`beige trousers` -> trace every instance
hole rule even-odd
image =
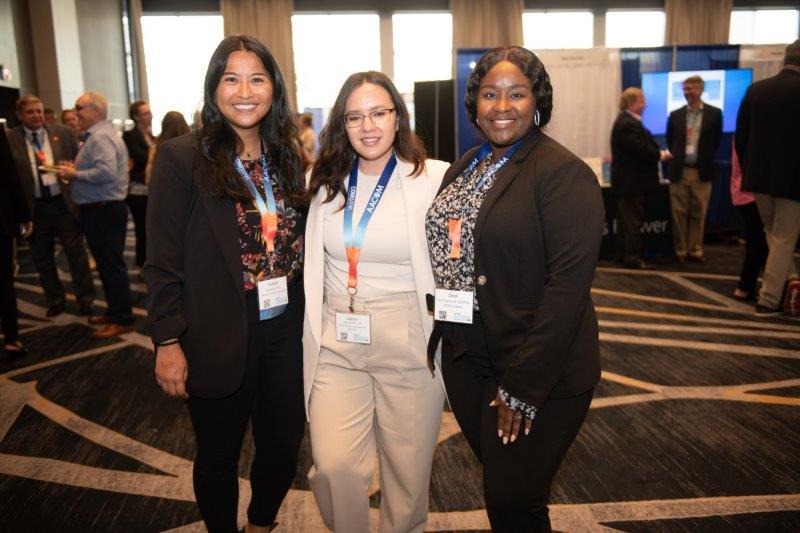
[[[370,311],[372,344],[367,345],[339,342],[335,335],[335,310],[346,310],[349,298],[345,296],[326,297],[320,354],[309,402],[310,435],[314,466],[309,473],[310,484],[325,523],[330,528],[339,533],[366,533],[370,531],[369,512],[369,494],[377,453],[380,473],[381,502],[379,530],[383,532],[422,532],[426,525],[431,464],[439,430],[444,398],[444,390],[439,376],[432,375],[426,364],[426,342],[415,292],[368,300],[356,299],[355,310]]]
[[[675,255],[684,258],[689,254],[696,257],[703,257],[703,243],[704,229],[707,211],[711,195],[712,183],[701,181],[697,169],[685,167],[683,171],[681,180],[677,183],[670,183],[669,188],[672,219],[672,231]]]
[[[763,224],[768,245],[769,251],[763,274],[763,282],[759,293],[758,304],[775,310],[781,306],[781,297],[784,285],[789,276],[797,273],[794,257],[794,250],[800,234],[800,202],[764,194],[755,193],[754,195]]]

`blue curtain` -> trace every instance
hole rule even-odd
[[[621,72],[622,90],[628,87],[641,87],[641,74],[645,72],[651,72],[668,71],[672,69],[672,65],[673,47],[660,47],[658,48],[627,48],[621,49]]]

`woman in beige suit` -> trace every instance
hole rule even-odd
[[[377,453],[380,469],[381,499],[380,532],[423,531],[426,521],[431,464],[440,422],[444,393],[439,372],[431,372],[426,363],[426,342],[432,327],[432,318],[427,312],[425,297],[434,287],[423,221],[448,164],[427,159],[423,145],[411,131],[406,106],[391,81],[381,72],[364,72],[351,75],[341,89],[321,137],[320,155],[310,175],[311,204],[306,228],[304,354],[304,386],[314,465],[308,477],[326,525],[337,532],[369,532],[369,492]]]

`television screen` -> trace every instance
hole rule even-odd
[[[702,101],[721,109],[723,116],[723,132],[734,132],[739,107],[747,89],[752,82],[752,69],[731,69],[722,70],[655,72],[642,74],[642,87],[647,105],[642,116],[643,124],[655,135],[665,135],[669,113],[685,105],[686,101],[683,92],[683,81],[693,75],[701,75],[705,84]]]

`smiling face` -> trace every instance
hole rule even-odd
[[[646,102],[643,93],[639,93],[635,101],[629,105],[629,110],[637,115],[641,115],[646,106]]]
[[[345,128],[351,145],[358,154],[363,162],[370,163],[369,167],[382,167],[390,159],[398,122],[397,113],[391,113],[387,121],[383,124],[375,124],[371,118],[365,116],[360,126]],[[368,115],[378,110],[389,110],[395,107],[389,93],[382,87],[373,83],[365,82],[355,89],[347,99],[345,107],[345,115],[350,114]],[[361,168],[366,170],[365,164]]]
[[[75,108],[78,118],[78,124],[83,130],[87,130],[96,124],[104,120],[103,113],[92,102],[90,97],[86,95],[83,95],[76,100]]]
[[[496,156],[500,156],[509,146],[526,135],[533,125],[536,103],[531,82],[516,65],[508,61],[500,61],[488,71],[480,82],[477,96],[476,117],[477,124],[490,141]]]
[[[693,107],[695,107],[699,104],[704,89],[701,83],[695,82],[685,82],[683,85],[683,92],[688,104]]]
[[[248,51],[236,51],[229,54],[226,66],[215,92],[214,101],[220,112],[234,130],[241,138],[246,131],[254,128],[258,128],[261,121],[268,113],[272,105],[273,85],[265,67],[255,53]]]

